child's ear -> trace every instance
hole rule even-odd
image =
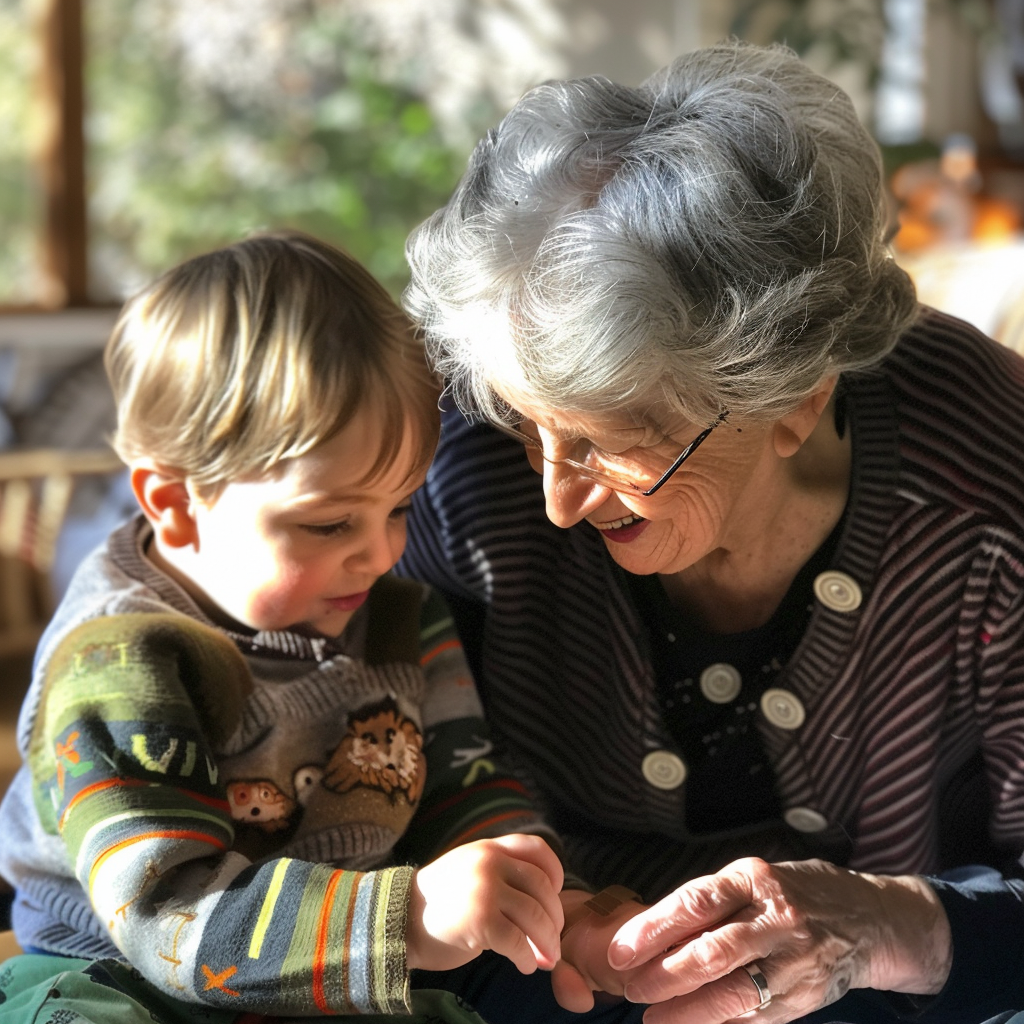
[[[180,548],[194,545],[197,539],[196,528],[190,495],[183,476],[151,465],[138,464],[131,467],[130,478],[131,486],[140,508],[153,527],[157,539],[160,544],[169,548]]]
[[[837,376],[833,375],[822,380],[817,389],[802,402],[796,409],[782,417],[773,426],[773,443],[777,455],[784,459],[796,454],[814,430],[827,406],[837,383]]]

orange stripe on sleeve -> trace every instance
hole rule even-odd
[[[119,842],[103,851],[94,861],[90,872],[89,883],[90,894],[97,873],[107,859],[119,851],[139,842],[151,839],[172,839],[193,840],[210,845],[220,850],[226,849],[226,843],[210,835],[190,830],[162,830],[139,834]]]
[[[318,1009],[324,1014],[332,1012],[327,1003],[324,988],[324,980],[326,965],[326,951],[329,927],[335,894],[342,874],[341,870],[335,870],[328,881],[320,917],[313,964],[313,996]]]
[[[530,816],[528,811],[524,813],[524,809],[518,809],[493,816],[475,824],[472,828],[464,832],[446,846],[440,853],[445,853],[469,841],[471,837],[488,828],[503,821]]]
[[[58,829],[62,830],[66,820],[71,811],[78,803],[100,791],[113,787],[125,788],[142,786],[148,784],[140,780],[115,778],[101,781],[87,786],[72,798],[62,814],[58,822]]]
[[[147,787],[152,784],[145,780],[126,778],[114,778],[100,781],[87,786],[73,797],[63,812],[58,822],[58,830],[62,831],[71,812],[78,804],[99,792],[112,787],[127,788]],[[219,798],[210,797],[178,787],[176,791],[195,801],[225,812],[230,814],[230,807],[227,801]]]
[[[443,642],[423,655],[420,661],[421,667],[425,667],[432,660],[447,650],[456,649],[461,649],[461,642],[457,639],[450,639]]]

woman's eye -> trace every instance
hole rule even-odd
[[[339,521],[325,524],[302,524],[301,529],[316,536],[329,537],[342,533],[350,529],[351,525],[349,519]]]

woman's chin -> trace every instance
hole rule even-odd
[[[614,532],[619,536],[611,537],[612,531],[599,531],[606,543],[606,548],[614,561],[623,569],[636,575],[677,572],[691,563],[679,549],[671,549],[657,538],[657,524],[651,521],[645,521]],[[634,530],[636,526],[647,527],[651,529],[637,531],[634,537],[622,540],[621,535],[625,530]]]

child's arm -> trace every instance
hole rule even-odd
[[[514,833],[533,833],[545,837],[556,850],[561,847],[556,833],[544,822],[524,784],[505,770],[495,752],[474,681],[447,605],[437,592],[427,588],[421,611],[420,657],[427,687],[422,707],[426,785],[416,812],[395,855],[413,864],[424,864],[465,842]]]
[[[407,931],[408,967],[449,971],[467,962],[489,948],[509,958],[522,973],[531,973],[539,966],[550,970],[559,957],[559,937],[563,916],[558,894],[562,881],[562,867],[556,855],[542,838],[529,835],[510,835],[461,845],[415,872]]]
[[[50,660],[30,748],[36,805],[45,827],[63,838],[70,864],[115,943],[148,980],[179,999],[242,1011],[287,1015],[409,1012],[405,933],[413,870],[406,866],[362,873],[284,858],[254,864],[231,849],[235,829],[208,741],[232,733],[250,685],[245,660],[223,636],[183,617],[146,614],[95,619],[69,634]]]

